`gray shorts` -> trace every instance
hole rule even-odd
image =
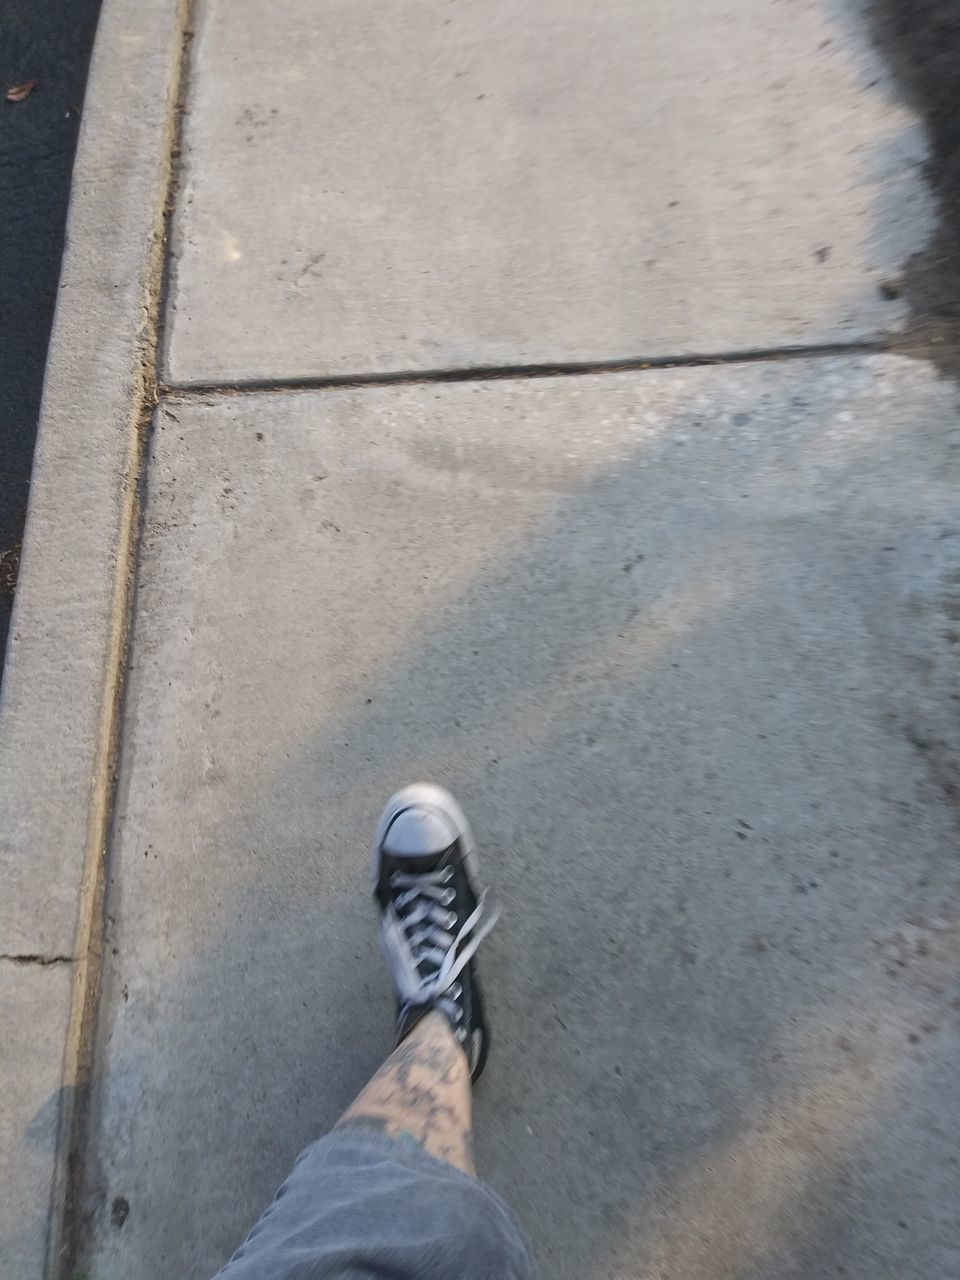
[[[353,1128],[333,1132],[304,1150],[275,1199],[216,1280],[370,1280],[530,1280],[534,1272],[530,1247],[508,1207],[491,1189],[448,1164],[429,1156],[414,1141]]]

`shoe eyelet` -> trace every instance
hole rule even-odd
[[[454,999],[459,999],[463,993],[462,985],[457,981],[450,989],[450,993]]]
[[[454,902],[456,895],[454,888],[450,887],[444,891],[444,894],[442,899],[443,905],[448,906]]]
[[[454,873],[453,867],[448,866],[444,868],[443,878],[443,882],[448,884],[452,881]]]
[[[458,1040],[466,1042],[467,1033],[465,1028],[459,1025],[455,1030],[455,1034]]]
[[[457,914],[455,911],[447,912],[446,928],[449,930],[456,926],[457,920]]]

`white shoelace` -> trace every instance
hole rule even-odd
[[[391,888],[401,891],[394,900],[394,921],[384,921],[383,937],[402,1003],[434,1003],[457,1022],[462,1014],[456,1002],[462,991],[457,979],[499,917],[500,907],[487,889],[481,893],[476,907],[455,935],[452,931],[457,921],[456,912],[449,909],[456,895],[452,886],[453,870],[448,866],[434,872],[414,873],[395,871],[390,876]],[[427,964],[434,971],[423,977],[419,966]]]

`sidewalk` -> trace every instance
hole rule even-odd
[[[161,211],[165,162],[178,159],[157,380],[125,385],[128,423],[152,400],[139,526],[131,488],[115,487],[117,553],[102,573],[100,613],[130,624],[88,662],[118,720],[101,719],[85,761],[74,743],[11,836],[0,1001],[17,1034],[4,1052],[0,1172],[15,1190],[0,1226],[19,1280],[70,1258],[89,1280],[205,1279],[226,1259],[305,1143],[331,1123],[388,1046],[391,1010],[367,892],[367,841],[384,797],[401,782],[428,776],[457,791],[507,911],[483,958],[497,1042],[476,1100],[478,1164],[531,1231],[544,1277],[682,1280],[830,1276],[939,1280],[956,1270],[960,1237],[956,696],[960,573],[957,386],[931,361],[896,353],[916,321],[901,294],[904,267],[935,229],[922,129],[872,48],[860,5],[735,0],[589,6],[569,0],[318,7],[298,0],[199,0],[183,83],[177,81],[174,14],[151,0],[133,53],[121,3],[103,11],[120,57],[153,59],[124,73],[128,93],[153,93],[154,119],[130,124]],[[18,736],[29,718],[28,641],[50,603],[26,582],[1,714]],[[39,565],[45,517],[35,496],[24,562]],[[55,641],[68,650],[88,625],[68,613]],[[156,262],[142,250],[141,295],[156,298]],[[135,592],[121,548],[136,535]],[[179,145],[164,103],[184,106]],[[36,847],[48,803],[59,826]],[[108,673],[126,672],[122,702]]]

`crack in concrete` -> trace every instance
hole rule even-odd
[[[680,356],[630,357],[606,361],[562,362],[488,366],[484,365],[433,369],[316,376],[308,375],[274,379],[268,378],[179,383],[158,383],[156,390],[160,399],[188,399],[212,395],[238,395],[308,391],[353,387],[581,376],[596,374],[817,358],[899,353],[896,338],[868,341],[761,348]]]
[[[45,967],[62,964],[72,964],[76,961],[73,956],[65,955],[46,956],[39,954],[18,954],[0,953],[0,960],[20,966],[36,966]]]

